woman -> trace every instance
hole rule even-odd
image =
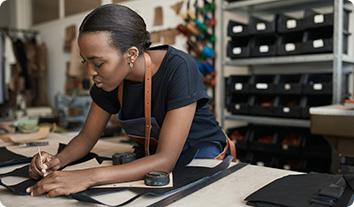
[[[78,41],[83,62],[91,73],[95,85],[90,89],[90,94],[93,100],[85,125],[81,131],[67,146],[64,150],[56,155],[51,155],[42,151],[42,161],[38,155],[34,156],[29,171],[31,177],[37,179],[43,178],[36,185],[26,190],[34,196],[46,193],[51,197],[69,194],[85,190],[91,186],[137,180],[143,178],[145,174],[151,171],[159,171],[170,172],[180,157],[193,147],[198,149],[197,158],[222,158],[226,151],[226,137],[212,115],[208,110],[208,97],[203,87],[202,78],[192,57],[170,46],[162,46],[150,48],[150,38],[143,19],[136,13],[127,7],[115,4],[109,4],[96,9],[86,16],[80,27]],[[145,142],[145,156],[127,164],[67,172],[57,170],[86,155],[97,142],[111,115],[119,113],[118,117],[125,131],[133,137],[137,138],[151,135],[151,144]],[[156,147],[148,147],[153,145],[156,139]]]

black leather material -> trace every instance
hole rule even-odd
[[[343,180],[341,175],[334,175],[314,173],[298,175],[290,175],[276,180],[253,193],[245,199],[248,205],[255,206],[294,207],[303,207],[326,206],[347,206],[351,196],[354,192],[345,182],[338,182]],[[337,199],[334,197],[321,195],[320,192],[329,187],[335,185],[338,187],[332,190],[339,190],[332,195],[338,194],[342,195]],[[345,188],[344,192],[339,192],[341,190],[339,187]]]
[[[191,184],[201,182],[205,179],[218,173],[228,168],[232,159],[231,157],[226,159],[221,163],[214,168],[198,167],[181,166],[173,171],[173,187],[165,188],[129,188],[125,187],[109,188],[92,188],[82,192],[73,194],[70,196],[78,201],[100,204],[113,207],[123,206],[129,203],[142,196],[159,196],[170,193],[176,190]],[[108,205],[99,201],[94,199],[93,196],[117,192],[128,190],[136,193],[136,196],[131,197],[117,205]]]
[[[0,147],[0,167],[2,167],[14,165],[19,164],[28,163],[30,162],[32,158],[17,154],[8,150],[6,147]]]
[[[19,195],[24,195],[28,194],[26,191],[27,188],[34,185],[38,181],[31,179],[29,179],[12,186],[6,185],[1,179],[2,178],[9,176],[13,176],[20,177],[29,178],[28,170],[29,166],[30,165],[26,165],[26,166],[21,167],[9,172],[1,174],[0,175],[0,184],[9,190],[13,193]],[[100,163],[105,160],[109,160],[112,158],[100,157],[94,153],[89,153],[84,157],[79,160],[69,164],[68,166],[73,165],[87,161],[91,159],[95,159]],[[58,148],[58,152],[62,151],[65,147],[67,145],[60,143]]]

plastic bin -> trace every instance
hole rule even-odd
[[[277,16],[275,15],[272,20],[267,20],[252,16],[250,19],[248,29],[249,34],[255,35],[274,34],[276,33],[276,28]]]
[[[248,25],[234,20],[229,20],[227,28],[227,32],[228,36],[233,38],[238,37],[244,37],[249,35],[248,30]]]
[[[227,96],[226,97],[226,109],[232,114],[248,114],[249,110],[249,96],[247,95],[237,95],[231,94]]]
[[[322,73],[318,74],[310,74],[305,78],[306,80],[306,84],[304,87],[304,94],[309,95],[329,95],[333,93],[333,77],[331,73]]]
[[[227,47],[227,55],[230,59],[245,58],[250,56],[251,39],[248,37],[243,37],[241,38],[233,39],[228,42]]]
[[[253,40],[251,48],[251,57],[257,57],[274,56],[278,53],[277,52],[278,39],[276,35],[266,35],[268,36],[263,36],[255,37]]]
[[[280,94],[289,94],[300,95],[302,92],[302,88],[303,90],[305,80],[304,79],[304,75],[300,74],[297,74],[293,75],[280,75],[279,83],[279,87],[277,87],[279,95]]]
[[[296,32],[303,31],[304,29],[304,19],[300,18],[297,18],[289,16],[283,14],[279,14],[281,15],[278,15],[277,28],[278,33],[283,33]]]
[[[230,77],[226,78],[226,89],[227,93],[231,93],[240,94],[248,93],[251,91],[250,88],[250,84],[251,76],[245,75],[231,75]]]
[[[304,33],[302,32],[298,32],[296,33],[292,33],[282,34],[282,36],[280,36],[279,41],[277,52],[278,55],[293,55],[305,53],[303,51],[302,44],[304,40]]]
[[[279,99],[277,106],[275,106],[275,112],[276,116],[282,117],[293,118],[302,118],[303,116],[304,110],[307,110],[307,99],[306,97],[294,96],[280,96]]]
[[[250,114],[264,116],[274,116],[275,114],[275,107],[278,100],[276,96],[268,95],[258,95],[260,96],[255,96],[250,98],[250,104],[248,109]]]
[[[251,89],[253,93],[258,94],[275,94],[277,91],[277,85],[279,80],[279,76],[277,75],[255,75],[251,81]]]
[[[305,11],[304,24],[304,28],[309,29],[319,28],[322,27],[333,27],[334,25],[334,13],[322,13],[318,12],[309,9]],[[344,9],[344,13],[343,22],[344,23],[343,27],[345,31],[348,31],[349,27],[349,17],[350,11],[346,9]]]

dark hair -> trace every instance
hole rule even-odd
[[[146,29],[146,25],[142,17],[128,7],[116,4],[108,4],[99,7],[95,9],[86,16],[80,26],[79,31],[81,35],[81,33],[90,32],[105,31],[111,33],[111,44],[122,52],[126,52],[129,48],[134,46],[138,48],[141,55],[144,51],[149,48],[151,44],[149,32]]]

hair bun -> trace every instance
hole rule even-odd
[[[150,48],[150,47],[152,43],[150,37],[150,33],[147,31],[146,30],[144,37],[144,41],[143,45],[144,49],[146,49]]]

